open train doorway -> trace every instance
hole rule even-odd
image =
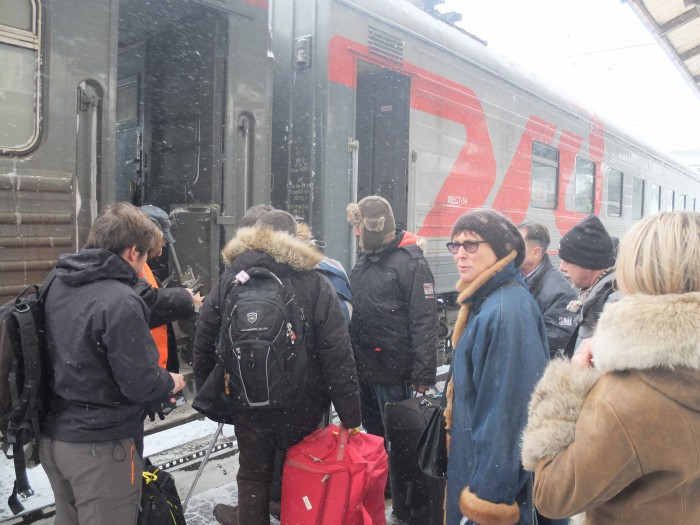
[[[117,76],[117,164],[115,174],[115,192],[117,200],[127,200],[136,205],[151,204],[160,207],[168,213],[183,206],[222,206],[221,188],[225,93],[224,59],[227,42],[228,18],[215,9],[196,2],[177,0],[165,3],[136,0],[122,0],[120,5],[119,50]],[[163,256],[153,261],[151,267],[158,278],[166,281],[178,265],[178,261],[172,256],[170,247],[166,247]],[[188,247],[186,242],[180,242],[177,253],[183,266],[197,266],[194,255],[188,255],[203,246]],[[211,271],[205,266],[200,273],[208,275]],[[209,242],[211,235],[203,235],[203,241]],[[218,252],[218,245],[210,247],[213,252]]]
[[[116,185],[117,198],[129,197],[134,204],[154,204],[168,211],[171,203],[218,202],[212,196],[212,176],[220,171],[223,120],[224,70],[220,57],[226,48],[226,17],[196,2],[181,1],[144,3],[140,0],[122,0],[120,10],[118,75],[117,128],[118,151]]]
[[[409,117],[410,77],[396,72],[379,68],[360,61],[358,68],[356,99],[356,124],[355,137],[359,143],[357,200],[369,195],[379,195],[391,202],[398,228],[407,228],[408,204]]]

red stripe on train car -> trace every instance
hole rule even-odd
[[[267,0],[242,0],[245,2],[258,7],[262,8],[266,10],[269,8],[269,4]]]
[[[496,165],[493,149],[481,103],[476,94],[465,86],[406,62],[399,65],[368,53],[368,47],[336,34],[329,42],[328,76],[330,81],[355,89],[357,76],[356,60],[359,56],[365,61],[412,76],[410,107],[464,126],[467,138],[421,227],[417,234],[426,237],[448,237],[454,223],[465,211],[483,206],[496,180]],[[505,177],[494,199],[493,208],[506,211],[510,220],[517,224],[525,218],[530,201],[532,140],[537,140],[552,145],[558,127],[535,116],[530,116]],[[587,215],[565,210],[565,195],[574,173],[576,157],[580,152],[584,139],[563,129],[560,136],[560,179],[557,208],[554,212],[557,228],[562,235]],[[603,123],[591,117],[590,150],[588,157],[596,164],[594,212],[599,215],[602,196],[602,170],[604,146]]]
[[[481,103],[475,93],[464,86],[406,62],[399,67],[381,58],[369,55],[367,47],[343,37],[334,35],[329,42],[329,80],[356,89],[356,59],[359,55],[365,60],[410,75],[412,80],[410,102],[412,108],[464,125],[467,139],[463,145],[418,234],[422,236],[448,236],[452,225],[467,208],[459,203],[467,201],[465,191],[469,187],[469,207],[482,207],[496,179],[496,162]],[[460,195],[466,199],[462,202]]]

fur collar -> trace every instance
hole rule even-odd
[[[221,253],[224,263],[229,267],[235,258],[247,251],[257,251],[269,254],[276,262],[288,265],[296,270],[307,271],[316,267],[323,259],[322,253],[309,243],[285,232],[273,230],[269,228],[245,227],[239,229],[233,239],[227,243]]]
[[[617,302],[607,304],[599,320],[592,342],[592,353],[596,368],[602,372],[659,368],[687,367],[700,370],[700,291],[682,294],[652,295],[636,294],[626,296]]]

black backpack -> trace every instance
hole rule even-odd
[[[306,328],[303,313],[296,301],[293,286],[289,279],[281,279],[269,270],[259,267],[253,267],[237,275],[232,287],[227,291],[222,308],[222,323],[216,346],[217,361],[225,369],[224,380],[226,396],[232,401],[231,405],[234,410],[287,408],[295,404],[306,385],[308,358],[305,342]]]
[[[143,482],[142,486],[141,507],[136,525],[186,525],[184,514],[180,498],[177,491],[174,479],[170,473],[151,464],[150,460],[146,459],[142,474]]]
[[[41,286],[31,285],[26,287],[15,299],[0,307],[0,430],[2,434],[2,449],[6,456],[14,461],[15,479],[13,491],[8,500],[8,506],[15,515],[25,509],[21,502],[34,494],[27,478],[26,468],[39,464],[38,442],[40,433],[39,424],[43,414],[49,376],[49,370],[44,321],[44,302],[49,287],[56,276],[53,270]]]

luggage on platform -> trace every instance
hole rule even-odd
[[[384,487],[387,480],[387,457],[382,438],[364,433],[349,435],[348,430],[331,425],[314,432],[289,449],[286,458],[282,480],[282,502],[280,524],[285,525],[385,525]]]
[[[442,525],[444,518],[443,506],[444,500],[445,480],[428,476],[418,468],[416,445],[432,414],[444,398],[435,398],[424,396],[417,396],[400,402],[389,403],[385,406],[384,419],[389,466],[389,475],[391,486],[393,513],[398,518],[409,525]]]
[[[170,473],[155,466],[146,458],[142,475],[143,483],[140,511],[138,515],[137,525],[186,525],[183,508],[176,488],[175,481]]]

